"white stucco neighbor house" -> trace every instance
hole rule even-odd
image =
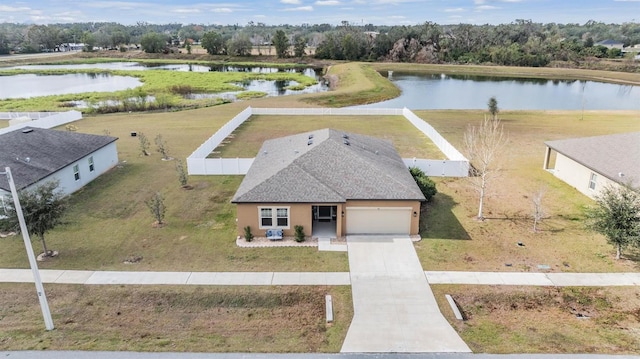
[[[116,145],[116,137],[79,133],[75,132],[29,127],[25,127],[0,135],[0,171],[4,171],[5,167],[10,167],[17,190],[27,189],[50,180],[59,180],[59,189],[65,194],[71,194],[115,166],[118,162],[118,157]],[[0,176],[0,211],[4,207],[4,201],[11,196],[9,184],[5,176]]]
[[[582,193],[594,199],[602,189],[609,185],[615,186],[629,184],[635,188],[640,188],[640,132],[629,133],[551,141],[545,142],[546,148],[544,163],[544,169],[548,170],[561,180],[572,186]],[[555,152],[555,164],[552,160]]]

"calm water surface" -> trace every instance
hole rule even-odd
[[[78,74],[48,75],[22,74],[21,75],[5,76],[0,76],[0,99],[28,98],[42,96],[91,92],[107,92],[118,91],[137,87],[143,84],[137,78],[125,76],[114,76],[106,74]]]
[[[526,79],[453,75],[414,75],[395,73],[390,74],[383,72],[383,76],[388,76],[402,91],[401,96],[391,100],[357,107],[366,108],[399,108],[406,107],[410,109],[486,109],[488,98],[495,96],[501,109],[522,110],[601,110],[640,110],[640,87],[634,86],[603,83],[590,81],[566,80]]]
[[[258,91],[265,92],[269,96],[278,96],[328,91],[328,87],[322,80],[321,71],[311,68],[289,69],[282,69],[266,67],[244,67],[220,65],[166,64],[157,64],[129,62],[115,62],[113,63],[53,65],[28,65],[2,68],[7,69],[41,70],[52,69],[96,69],[144,71],[153,69],[157,70],[203,72],[237,72],[260,73],[299,73],[314,78],[319,81],[316,85],[309,86],[302,90],[290,90],[285,87],[298,84],[294,81],[278,81],[254,80],[236,84],[243,87],[242,91],[206,94],[196,94],[188,95],[189,98],[212,98],[219,97],[235,99],[235,95],[243,91]],[[27,98],[41,96],[79,93],[88,92],[111,92],[125,90],[143,85],[137,78],[126,76],[115,76],[108,74],[81,74],[45,75],[23,74],[25,75],[0,76],[0,99]]]

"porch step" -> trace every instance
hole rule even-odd
[[[331,238],[325,237],[319,237],[318,240],[318,250],[321,251],[332,251],[347,252],[347,247],[346,243],[334,244],[331,243]]]

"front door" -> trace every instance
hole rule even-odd
[[[335,237],[336,233],[337,217],[337,206],[324,205],[320,205],[316,206],[312,206],[313,221],[312,236],[331,237]]]

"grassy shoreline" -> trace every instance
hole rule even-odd
[[[640,73],[633,73],[597,70],[580,69],[558,68],[544,68],[500,66],[462,65],[407,64],[401,63],[374,63],[370,65],[378,71],[391,71],[417,73],[439,74],[441,73],[450,74],[486,76],[517,78],[533,78],[567,80],[587,80],[618,84],[640,86]]]

